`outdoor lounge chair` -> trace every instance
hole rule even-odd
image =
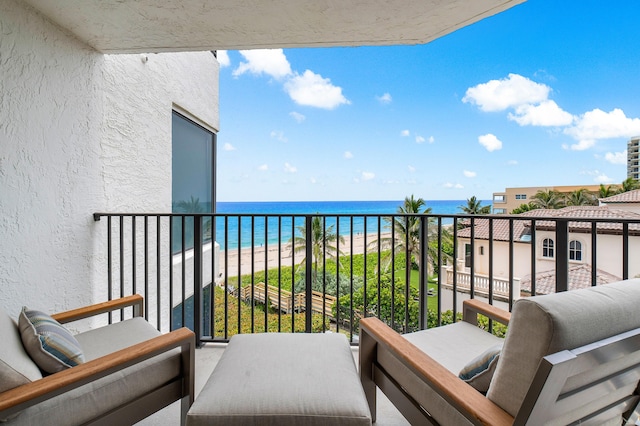
[[[360,324],[360,368],[361,380],[375,420],[376,386],[380,388],[412,424],[462,425],[467,424],[501,425],[522,424],[538,425],[555,424],[633,425],[638,419],[638,384],[640,377],[640,278],[590,288],[548,295],[523,298],[515,302],[511,314],[476,300],[465,301],[463,316],[465,321],[400,336],[375,317],[363,319]],[[497,359],[486,356],[490,349],[500,345],[500,339],[475,326],[478,313],[510,325]],[[491,367],[480,374],[489,375],[480,380],[479,387],[486,386],[486,396],[471,385],[474,379],[463,380],[457,374],[466,367],[480,365],[479,360],[496,369],[491,379]]]
[[[51,316],[61,324],[112,311],[133,307],[133,318],[75,335],[84,353],[85,362],[49,375],[42,375],[38,366],[26,352],[16,322],[0,309],[0,334],[3,340],[0,346],[0,421],[6,421],[8,425],[65,425],[94,424],[123,425],[132,424],[163,408],[174,401],[181,400],[182,408],[180,423],[184,423],[194,396],[194,360],[195,338],[191,331],[184,328],[162,335],[142,317],[142,296],[135,295]]]

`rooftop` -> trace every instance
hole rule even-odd
[[[614,203],[640,203],[640,189],[629,191],[623,193],[604,198],[598,199],[602,202],[607,204]]]
[[[592,270],[590,264],[581,264],[569,267],[568,278],[569,276],[568,290],[573,290],[581,288],[586,288],[591,286],[591,278]],[[556,281],[556,271],[553,269],[548,271],[537,273],[535,283],[536,295],[555,293]],[[596,281],[598,285],[607,284],[621,280],[621,278],[602,270],[596,269]],[[531,273],[521,278],[520,285],[520,290],[524,292],[531,293]]]
[[[525,218],[565,218],[588,219],[608,219],[617,220],[621,219],[640,220],[640,214],[611,208],[606,206],[572,206],[559,209],[536,209],[515,216],[521,216],[524,220],[517,220],[513,222],[513,242],[530,242],[524,236],[530,234],[531,222]],[[509,241],[509,219],[493,219],[493,241]],[[475,227],[474,234],[474,239],[489,240],[490,219],[484,218],[474,218]],[[607,233],[618,234],[622,232],[623,227],[621,223],[598,222],[597,227],[598,233]],[[569,221],[569,232],[590,232],[592,228],[592,223],[587,221]],[[536,220],[536,230],[555,230],[555,221],[549,220]],[[629,225],[629,235],[640,235],[640,224],[633,223]],[[458,236],[464,238],[471,238],[471,227],[469,226],[458,231]],[[469,225],[471,221],[465,220],[464,224]]]

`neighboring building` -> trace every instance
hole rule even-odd
[[[535,258],[536,284],[536,294],[544,293],[555,287],[556,239],[556,221],[535,219],[535,256],[531,252],[531,219],[540,218],[611,219],[630,219],[638,222],[628,224],[628,241],[629,259],[640,257],[640,212],[600,206],[574,206],[555,210],[538,209],[521,214],[522,220],[514,220],[512,235],[509,230],[509,219],[493,219],[492,245],[490,241],[490,220],[482,217],[475,218],[473,230],[470,226],[458,231],[458,242],[456,250],[457,282],[459,292],[463,293],[469,289],[471,265],[474,265],[474,290],[481,295],[489,293],[489,258],[491,250],[493,257],[493,289],[496,300],[503,300],[508,296],[510,265],[512,270],[515,297],[531,293],[531,261]],[[596,247],[596,282],[606,283],[623,279],[623,226],[619,223],[599,222],[597,228]],[[592,222],[568,221],[569,288],[577,288],[591,284],[591,261],[594,248],[591,232]],[[640,276],[640,262],[629,262],[629,277]],[[447,283],[450,289],[453,281],[453,269],[450,265],[447,269]],[[509,264],[510,241],[512,241],[513,265]],[[640,190],[635,194],[631,194],[635,200],[640,194]],[[628,204],[640,206],[633,201]],[[625,204],[621,201],[617,206]]]
[[[508,214],[516,208],[523,204],[528,204],[537,192],[542,191],[554,190],[562,194],[568,194],[574,191],[585,188],[590,192],[597,194],[599,190],[599,185],[583,185],[579,186],[557,186],[535,187],[529,187],[507,188],[502,192],[493,193],[493,214]]]
[[[628,142],[627,149],[627,177],[640,181],[640,136],[636,136],[631,138]]]

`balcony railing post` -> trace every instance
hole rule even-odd
[[[312,276],[313,264],[313,249],[312,244],[313,240],[312,235],[312,216],[308,215],[305,218],[305,233],[306,237],[305,246],[305,320],[305,330],[308,334],[312,332],[312,281],[314,277]]]
[[[194,230],[194,299],[193,297],[194,305],[193,316],[194,322],[194,331],[196,338],[196,345],[201,347],[201,339],[202,335],[201,330],[203,317],[202,319],[202,261],[203,257],[202,236],[202,216],[193,216]]]
[[[556,222],[556,250],[555,254],[556,258],[556,292],[568,291],[568,244],[568,220],[558,219]]]
[[[427,328],[428,320],[428,305],[427,300],[428,288],[428,266],[427,264],[428,260],[427,256],[428,248],[428,217],[423,215],[420,218],[420,223],[419,236],[420,234],[419,249],[420,261],[418,262],[419,266],[419,329],[423,330]]]

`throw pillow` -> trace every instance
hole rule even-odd
[[[485,393],[488,391],[491,380],[496,369],[501,349],[502,349],[502,343],[491,347],[470,361],[459,373],[459,378],[465,381],[479,391]]]
[[[43,372],[54,373],[77,365],[85,361],[81,346],[72,334],[57,321],[50,316],[40,311],[28,309],[24,306],[19,317],[19,326],[22,342],[28,354]]]

